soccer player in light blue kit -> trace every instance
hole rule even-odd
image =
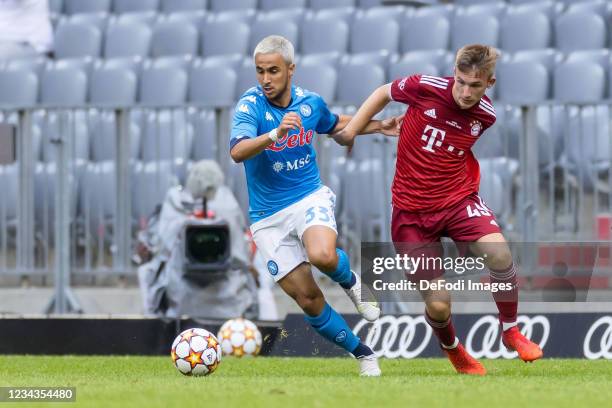
[[[262,40],[253,51],[259,85],[246,91],[237,104],[231,132],[230,155],[235,162],[244,162],[248,188],[253,239],[264,257],[269,272],[285,292],[294,299],[306,315],[305,318],[320,335],[351,353],[359,360],[361,376],[380,376],[380,371],[375,354],[355,336],[343,318],[326,302],[320,289],[313,278],[310,265],[314,265],[343,287],[361,315],[370,322],[376,320],[381,313],[377,302],[362,301],[360,279],[350,268],[348,256],[343,250],[336,248],[337,233],[334,212],[335,194],[321,182],[316,161],[316,153],[311,144],[315,133],[330,134],[340,131],[351,120],[350,116],[332,114],[320,95],[290,84],[295,69],[293,45],[285,38],[271,35]],[[390,135],[397,135],[397,117],[382,121],[371,121],[362,133],[381,132]]]

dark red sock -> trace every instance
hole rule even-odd
[[[502,323],[515,323],[517,319],[518,299],[518,288],[515,264],[513,262],[506,270],[496,270],[490,269],[490,277],[491,283],[497,283],[512,284],[512,290],[502,290],[495,292],[491,292],[496,303],[499,313],[499,318]]]
[[[455,348],[452,346],[456,346],[455,341],[456,337],[455,330],[450,317],[446,321],[442,322],[434,320],[428,314],[425,310],[425,318],[427,322],[433,330],[442,345],[446,348]]]

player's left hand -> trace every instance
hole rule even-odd
[[[381,133],[387,136],[391,136],[395,137],[399,136],[401,127],[403,120],[403,115],[388,118],[381,121]]]

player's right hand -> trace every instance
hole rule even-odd
[[[280,124],[277,129],[277,134],[278,138],[282,138],[282,137],[286,136],[289,130],[296,130],[302,127],[301,117],[295,112],[289,112],[285,114]]]

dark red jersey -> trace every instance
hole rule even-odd
[[[408,211],[420,212],[444,209],[452,206],[478,190],[480,178],[479,165],[471,151],[473,145],[485,130],[495,123],[495,111],[489,98],[485,96],[470,109],[461,109],[456,103],[452,95],[453,77],[437,77],[425,75],[413,75],[393,82],[391,86],[391,95],[392,99],[409,105],[404,117],[399,138],[396,170],[392,188],[393,206]]]

